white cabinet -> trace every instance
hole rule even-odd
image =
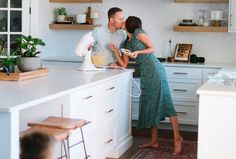
[[[69,113],[66,115],[73,118],[83,118],[91,122],[83,128],[88,154],[90,158],[97,159],[103,159],[107,157],[118,158],[132,145],[131,126],[131,110],[130,106],[131,100],[129,94],[131,90],[130,82],[130,73],[126,73],[126,74],[116,78],[110,80],[104,81],[96,85],[93,85],[87,88],[82,91],[76,91],[70,95],[70,108]],[[83,148],[82,145],[73,148],[71,154],[71,159],[80,158],[84,158]],[[80,139],[80,131],[74,131],[69,142],[72,144]]]
[[[236,32],[236,1],[234,0],[229,0],[229,25],[228,23],[229,27],[229,32]]]
[[[202,81],[203,85],[209,78],[209,76],[213,76],[213,75],[217,74],[220,69],[221,68],[203,68],[203,72]]]
[[[168,82],[174,105],[179,119],[179,123],[182,124],[198,125],[198,112],[199,98],[196,92],[199,87],[208,80],[208,76],[214,75],[218,72],[220,68],[209,68],[197,67],[179,66],[175,66],[167,65],[169,66],[164,66],[166,71],[167,77]],[[138,120],[139,110],[139,98],[132,97],[132,120]],[[138,94],[138,91],[136,90],[134,84],[133,86],[133,94]],[[136,82],[140,84],[140,79],[136,77]],[[170,122],[168,117],[164,122]]]
[[[184,124],[197,125],[198,123],[198,97],[196,91],[201,85],[202,83],[202,68],[184,67],[169,66],[165,66],[166,73],[171,95],[173,100],[174,106],[178,115],[179,123]],[[169,118],[166,118],[166,120],[164,120],[169,122]]]
[[[198,142],[198,155],[197,155],[199,159],[236,159],[236,152],[235,154],[236,147],[235,136],[236,132],[235,123],[236,125],[235,119],[236,109],[235,105],[236,101],[236,95],[233,95],[233,92],[228,92],[219,94],[223,89],[221,90],[215,90],[217,91],[212,90],[208,91],[204,90],[204,92],[200,93],[199,110],[199,119]]]

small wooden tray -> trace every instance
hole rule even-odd
[[[17,69],[15,73],[10,73],[10,75],[8,75],[4,72],[0,72],[0,80],[9,81],[19,81],[35,78],[42,77],[48,75],[48,68],[41,68],[41,69],[33,71],[25,72],[19,72]]]

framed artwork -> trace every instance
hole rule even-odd
[[[177,43],[179,44],[176,44],[175,52],[174,55],[175,61],[183,61],[187,62],[189,61],[189,57],[191,53],[192,48],[192,44],[183,44]]]

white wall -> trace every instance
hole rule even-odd
[[[78,13],[85,12],[88,6],[92,6],[92,9],[100,12],[100,18],[96,20],[97,24],[107,24],[107,12],[109,8],[116,6],[122,8],[124,11],[127,18],[130,15],[139,16],[143,21],[143,28],[148,33],[154,44],[156,49],[156,55],[159,57],[165,57],[169,56],[168,49],[168,41],[170,37],[173,43],[172,44],[173,50],[176,43],[193,43],[193,48],[192,52],[200,56],[204,56],[208,62],[236,62],[236,34],[230,33],[197,33],[173,32],[173,26],[180,22],[182,19],[191,18],[189,19],[196,18],[196,14],[199,9],[210,9],[225,10],[227,13],[228,5],[226,4],[186,4],[174,3],[174,0],[103,0],[103,4],[73,4],[51,3],[47,0],[39,0],[39,26],[38,33],[40,37],[44,39],[47,45],[46,47],[42,48],[43,55],[44,57],[51,56],[74,56],[74,48],[81,36],[85,31],[74,30],[58,31],[49,29],[48,24],[54,21],[53,10],[58,7],[65,7],[69,13],[69,14],[74,15]]]

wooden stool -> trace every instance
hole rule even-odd
[[[67,149],[65,141],[67,141],[68,144],[68,138],[70,135],[71,134],[69,130],[61,129],[50,128],[46,127],[34,126],[20,133],[20,139],[21,139],[25,136],[34,132],[41,132],[48,135],[54,139],[55,141],[59,141],[63,143],[64,151],[65,151],[65,155],[64,155],[58,158],[60,158],[67,157],[65,158],[69,159]]]
[[[68,118],[58,117],[50,116],[44,120],[40,122],[32,122],[28,123],[28,126],[31,126],[36,127],[34,126],[41,127],[45,127],[51,129],[61,129],[69,131],[74,130],[78,128],[80,129],[82,140],[72,145],[69,145],[69,141],[67,138],[67,146],[68,154],[68,158],[70,158],[70,151],[69,149],[74,146],[79,145],[77,144],[83,143],[83,145],[85,156],[86,159],[89,157],[87,154],[84,137],[82,129],[83,126],[89,123],[85,120],[81,119],[76,119]]]

